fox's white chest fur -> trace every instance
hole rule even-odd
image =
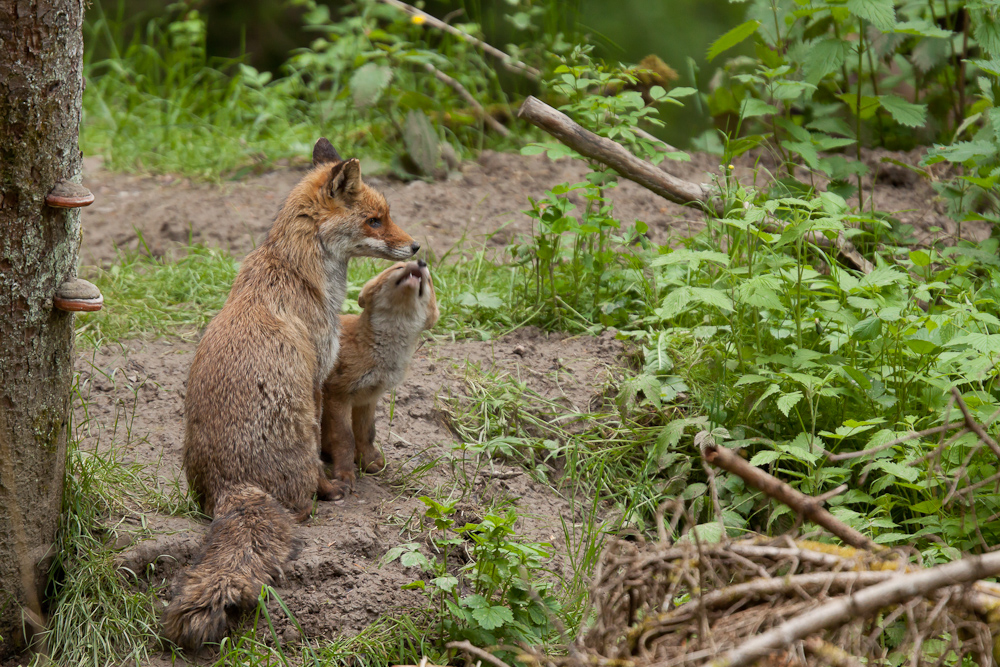
[[[329,326],[324,340],[320,340],[318,346],[318,367],[319,382],[323,381],[335,367],[340,352],[340,311],[346,295],[348,261],[332,257],[327,257],[324,262],[325,294],[325,302],[326,318]]]

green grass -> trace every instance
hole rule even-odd
[[[123,450],[139,436],[131,429],[137,401],[116,403],[114,418],[106,431],[96,429],[88,413],[89,401],[76,384],[73,403],[83,416],[71,424],[63,502],[48,595],[52,601],[47,646],[50,657],[58,664],[97,665],[145,662],[159,639],[159,603],[156,585],[136,584],[131,575],[119,569],[114,560],[116,551],[112,546],[119,531],[125,531],[140,539],[149,530],[128,528],[119,519],[153,512],[181,516],[199,516],[196,506],[179,491],[179,485],[162,481],[155,466],[124,462]],[[89,441],[86,450],[80,444],[85,437]],[[36,664],[45,664],[44,658],[36,657]],[[91,372],[102,372],[92,363]]]
[[[192,341],[223,306],[239,267],[239,261],[226,251],[201,245],[192,245],[181,251],[176,259],[152,257],[148,252],[132,251],[120,254],[118,260],[108,268],[87,267],[82,274],[98,286],[104,296],[105,307],[97,313],[81,314],[77,321],[76,333],[78,342],[85,347],[94,347],[119,340],[153,338],[170,335]],[[432,335],[449,337],[487,339],[510,331],[525,323],[539,321],[533,316],[537,310],[517,301],[513,295],[518,273],[517,268],[486,260],[486,250],[471,250],[459,261],[430,258],[432,274],[442,316]],[[387,261],[362,259],[351,262],[344,312],[360,313],[357,298],[364,283],[390,265]]]
[[[161,259],[134,252],[121,255],[118,261],[106,269],[90,267],[83,273],[101,289],[105,302],[102,312],[80,315],[77,324],[77,340],[85,346],[91,347],[114,341],[172,334],[191,339],[195,336],[222,307],[238,268],[238,262],[225,252],[201,246],[191,246],[177,261]]]

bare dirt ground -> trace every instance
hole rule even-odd
[[[458,499],[461,512],[470,520],[501,501],[513,503],[523,517],[518,528],[527,539],[554,544],[556,572],[567,562],[561,517],[573,524],[583,518],[570,500],[516,468],[494,461],[476,461],[459,451],[444,414],[452,397],[465,395],[468,368],[515,375],[540,394],[585,410],[602,393],[621,356],[621,345],[610,332],[596,338],[571,338],[527,328],[492,342],[429,341],[416,354],[408,380],[397,390],[392,425],[385,400],[379,410],[376,437],[390,464],[387,472],[360,478],[353,495],[338,503],[319,503],[314,518],[300,529],[305,546],[278,590],[308,635],[319,637],[358,632],[384,613],[422,603],[419,595],[399,587],[421,576],[395,563],[379,566],[387,549],[409,541],[422,507],[418,495]],[[284,170],[221,185],[195,184],[183,179],[112,174],[101,169],[99,159],[86,159],[84,182],[97,195],[96,204],[84,210],[82,264],[112,263],[118,248],[140,248],[140,235],[152,254],[166,254],[191,241],[224,247],[241,257],[264,237],[288,190],[301,178],[301,170]],[[108,451],[113,443],[125,461],[154,465],[159,485],[186,487],[181,467],[184,390],[194,344],[174,340],[130,341],[79,354],[80,390],[88,405],[75,414],[86,447]],[[582,163],[488,153],[462,166],[460,177],[436,183],[402,183],[377,177],[367,179],[386,193],[396,222],[439,255],[460,240],[501,247],[517,234],[530,231],[530,219],[519,212],[554,184],[581,181],[586,171]],[[171,583],[196,551],[206,526],[187,519],[150,514],[115,518],[120,563],[159,587],[162,599],[169,599]],[[672,204],[627,181],[611,192],[620,219],[646,221],[656,242],[697,231],[703,225],[699,212]],[[897,212],[900,220],[924,230],[954,228],[928,184],[897,167],[885,169],[876,206]],[[674,175],[705,182],[719,170],[717,158],[696,154],[691,162],[670,165]],[[279,629],[289,640],[298,635],[290,623],[282,621]],[[738,174],[748,175],[751,164],[740,164]],[[897,156],[915,163],[915,156]]]

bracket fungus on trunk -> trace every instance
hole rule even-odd
[[[85,280],[78,278],[74,278],[61,284],[54,297],[53,303],[56,308],[68,312],[92,312],[101,310],[103,303],[103,296],[97,286]]]
[[[95,197],[87,188],[80,184],[69,181],[59,181],[53,188],[46,197],[45,200],[48,206],[59,208],[75,208],[88,206],[94,202]]]

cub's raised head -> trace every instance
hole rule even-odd
[[[293,194],[318,225],[318,236],[325,249],[346,256],[365,256],[389,259],[405,259],[415,255],[421,246],[394,223],[390,215],[388,203],[380,192],[364,183],[361,177],[360,162],[355,158],[343,160],[327,139],[321,138],[313,149],[313,168]]]
[[[395,321],[416,321],[422,329],[430,329],[439,318],[439,312],[436,302],[436,297],[427,263],[422,260],[408,263],[399,262],[380,273],[365,284],[358,298],[358,303],[370,317],[384,318],[388,317]]]

